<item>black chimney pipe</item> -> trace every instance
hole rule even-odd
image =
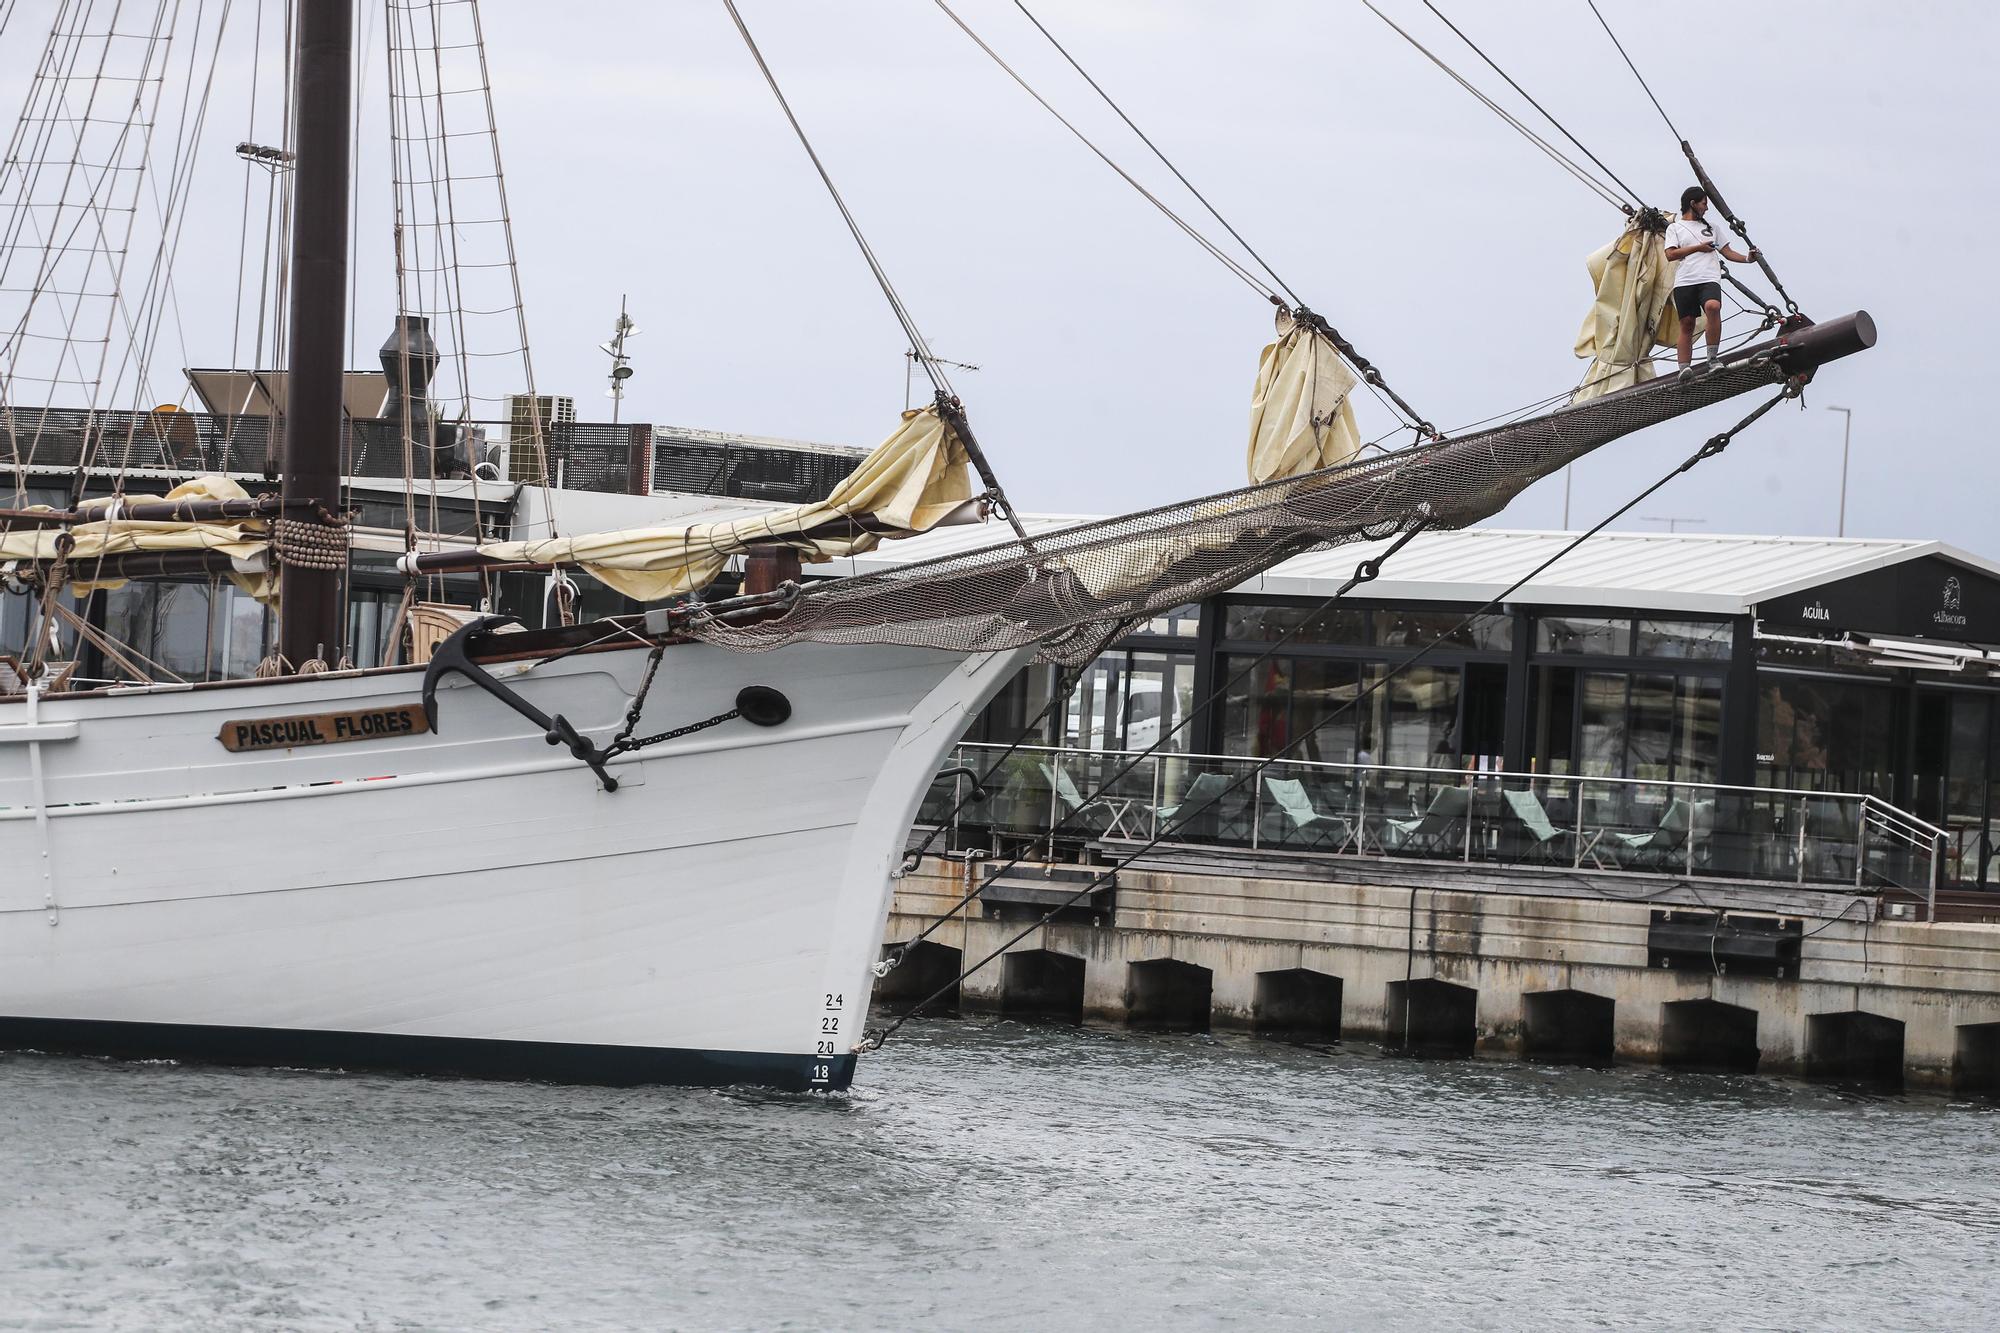
[[[441,359],[426,316],[402,314],[378,353],[389,391],[382,415],[399,433],[405,428],[405,411],[411,439],[416,446],[431,453],[431,476],[444,477],[469,475],[469,465],[460,457],[458,428],[435,420],[427,392]]]
[[[289,514],[311,521],[299,504],[311,500],[330,517],[339,511],[348,240],[352,0],[312,0],[298,7],[293,195],[290,342],[281,490]],[[341,656],[346,620],[343,591],[346,570],[287,563],[282,566],[279,651],[295,668],[316,657],[335,665]]]

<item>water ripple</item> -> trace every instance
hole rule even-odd
[[[851,1096],[786,1096],[755,1091],[609,1090],[0,1056],[0,1329],[802,1328],[932,1325],[981,1329],[1156,1323],[1179,1327],[1614,1327],[1646,1324],[1981,1326],[1994,1306],[1991,1253],[2000,1222],[1995,1108],[1928,1097],[1861,1097],[1782,1080],[1392,1058],[1367,1050],[986,1023],[922,1022],[867,1062]]]

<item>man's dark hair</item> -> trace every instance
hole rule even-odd
[[[1685,212],[1691,209],[1696,202],[1706,200],[1708,197],[1705,190],[1699,186],[1691,186],[1683,191],[1680,200],[1681,211]]]

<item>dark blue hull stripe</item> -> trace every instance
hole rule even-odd
[[[759,1085],[788,1091],[843,1090],[852,1082],[855,1055],[824,1056],[425,1036],[320,1030],[10,1017],[0,1017],[0,1048],[128,1059],[172,1059],[198,1063],[401,1072],[477,1078],[621,1086],[656,1085],[691,1086]]]

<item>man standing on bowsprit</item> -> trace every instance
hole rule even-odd
[[[1722,258],[1739,263],[1753,263],[1758,252],[1754,246],[1744,255],[1717,240],[1705,217],[1710,202],[1702,187],[1692,186],[1683,192],[1681,217],[1670,224],[1666,236],[1665,258],[1678,262],[1673,298],[1680,320],[1677,356],[1682,372],[1691,369],[1694,327],[1697,317],[1706,314],[1707,361],[1713,362],[1718,355],[1721,332],[1721,298]]]

